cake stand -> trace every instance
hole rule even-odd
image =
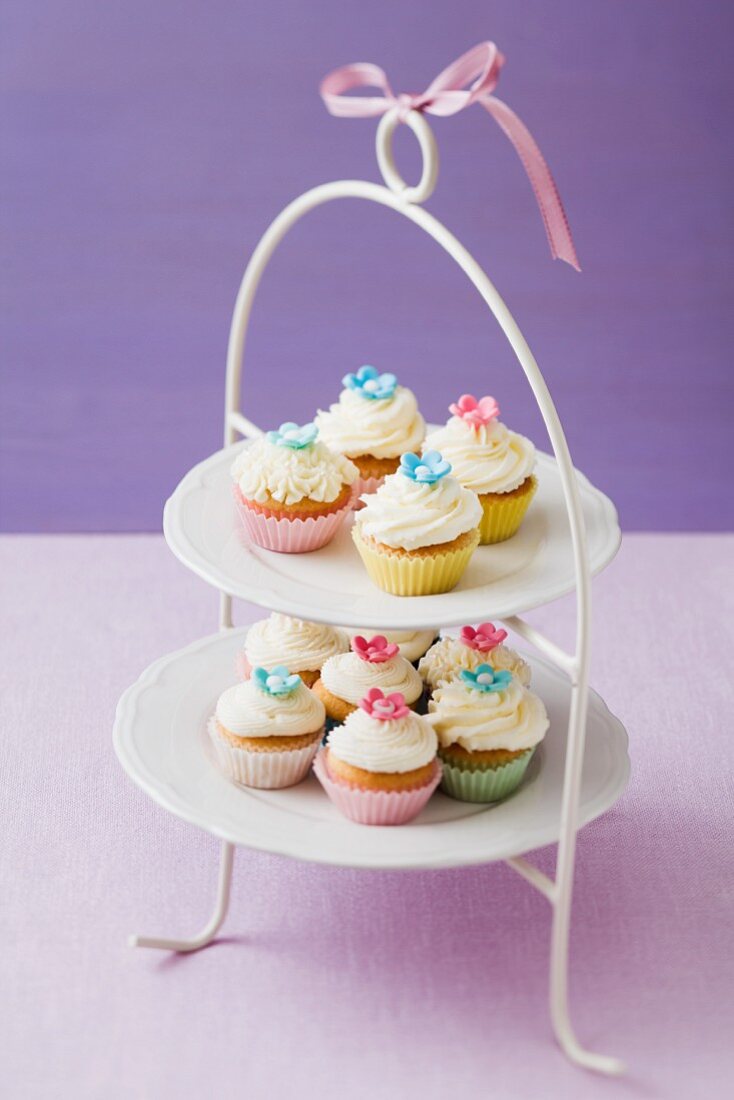
[[[164,508],[164,535],[175,556],[220,592],[219,633],[156,661],[119,700],[114,729],[115,750],[128,775],[163,808],[221,838],[221,861],[215,909],[206,927],[192,939],[132,936],[131,944],[191,953],[214,939],[227,913],[235,845],[241,845],[326,864],[399,870],[456,866],[503,860],[546,897],[551,907],[550,1013],[555,1034],[566,1055],[579,1066],[609,1074],[621,1072],[619,1060],[586,1050],[577,1039],[568,1014],[569,929],[577,831],[619,799],[629,777],[626,733],[588,684],[591,576],[610,562],[621,542],[616,513],[610,501],[574,469],[560,420],[538,365],[512,316],[486,274],[454,236],[421,206],[436,186],[439,153],[424,114],[392,110],[383,116],[377,128],[377,157],[385,186],[353,179],[328,183],[304,193],[284,209],[259,241],[245,272],[235,305],[228,347],[223,448],[185,475]],[[230,495],[228,474],[234,442],[263,434],[240,410],[241,376],[246,332],[256,291],[269,259],[288,230],[309,211],[336,198],[372,201],[410,220],[442,246],[472,282],[504,332],[530,384],[548,432],[554,455],[539,455],[539,490],[519,534],[503,545],[478,548],[458,587],[449,594],[406,599],[389,596],[374,588],[360,564],[347,528],[327,547],[307,555],[278,555],[247,544]],[[548,707],[551,728],[520,789],[504,803],[488,808],[457,802],[437,793],[415,823],[397,828],[366,828],[341,819],[312,779],[292,789],[272,792],[239,790],[223,780],[209,759],[204,726],[220,692],[234,680],[234,655],[245,635],[231,625],[233,596],[314,621],[388,629],[418,629],[499,618],[542,655],[532,661],[535,686]],[[576,590],[576,630],[574,652],[566,651],[522,618],[527,611]],[[412,187],[401,178],[392,155],[392,137],[399,120],[411,127],[422,152],[422,178]],[[553,842],[558,844],[555,877],[546,876],[526,858],[528,852]]]

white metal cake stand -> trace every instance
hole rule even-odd
[[[288,205],[263,235],[245,272],[234,309],[227,357],[224,449],[192,469],[166,504],[163,529],[170,548],[188,567],[220,591],[219,633],[158,661],[120,698],[114,730],[115,749],[127,773],[160,805],[222,839],[221,865],[215,909],[207,926],[193,940],[132,936],[132,944],[190,953],[212,942],[227,913],[235,844],[330,864],[389,869],[443,867],[505,860],[552,904],[550,1011],[556,1037],[567,1056],[581,1066],[613,1075],[623,1068],[617,1059],[585,1050],[570,1023],[568,1000],[569,929],[577,830],[610,807],[624,790],[629,774],[625,731],[589,687],[590,576],[610,562],[620,543],[620,532],[613,504],[574,469],[558,414],[537,364],[519,328],[488,277],[460,242],[420,205],[435,189],[439,154],[425,116],[410,109],[402,119],[418,138],[423,158],[421,181],[408,187],[393,162],[392,137],[399,120],[397,110],[383,116],[377,130],[377,158],[386,186],[347,179],[315,187]],[[277,555],[249,545],[239,531],[227,473],[237,436],[252,439],[263,433],[239,411],[245,336],[255,294],[268,261],[286,232],[307,212],[327,202],[346,198],[374,201],[409,219],[441,245],[470,279],[500,325],[524,371],[544,419],[555,457],[539,455],[539,491],[519,534],[503,545],[478,548],[458,588],[446,595],[401,599],[377,591],[361,567],[347,529],[325,549],[306,555]],[[233,655],[245,635],[232,629],[232,596],[312,620],[370,627],[416,629],[499,618],[545,656],[533,663],[534,684],[549,709],[551,728],[518,793],[500,805],[483,809],[436,795],[413,824],[396,828],[365,828],[342,819],[310,780],[288,791],[242,791],[223,780],[208,758],[205,725],[219,693],[234,680]],[[519,616],[575,588],[576,632],[574,652],[567,652]],[[524,855],[551,841],[558,844],[555,877],[544,875]]]

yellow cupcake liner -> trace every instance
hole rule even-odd
[[[479,495],[483,510],[483,517],[479,527],[481,546],[502,542],[512,537],[518,530],[537,489],[537,480],[535,476],[530,476],[519,490],[504,494]]]
[[[392,555],[375,550],[363,541],[355,524],[352,530],[353,539],[373,583],[385,592],[401,596],[416,596],[437,594],[447,592],[456,586],[468,564],[471,557],[479,543],[479,530],[473,539],[461,548],[428,556],[412,557],[405,555]]]

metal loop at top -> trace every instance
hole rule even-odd
[[[433,192],[437,182],[439,162],[438,150],[433,133],[424,115],[416,110],[409,110],[403,114],[396,108],[382,116],[376,134],[376,150],[379,167],[386,185],[408,203],[424,203]],[[423,164],[421,177],[418,183],[412,187],[405,182],[397,168],[393,155],[392,140],[395,129],[401,121],[409,126],[418,139],[422,155]]]

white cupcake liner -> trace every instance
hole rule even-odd
[[[320,744],[321,738],[316,736],[312,743],[300,749],[265,752],[257,752],[233,746],[221,735],[216,717],[212,716],[209,720],[207,728],[214,751],[216,763],[225,776],[233,782],[242,786],[263,789],[278,789],[292,786],[302,781],[307,775]]]

